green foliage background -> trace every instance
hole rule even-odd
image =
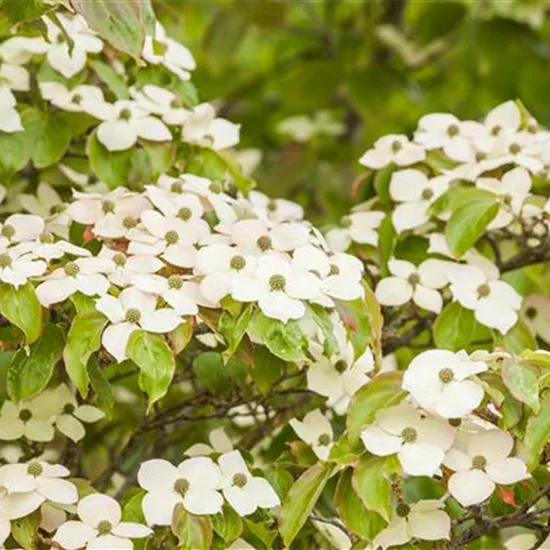
[[[493,106],[508,99],[520,98],[542,124],[550,124],[547,96],[550,89],[550,2],[531,0],[294,0],[284,1],[242,0],[212,1],[155,0],[155,10],[170,34],[190,47],[199,64],[193,78],[204,100],[217,100],[222,114],[243,125],[242,146],[260,148],[264,153],[262,164],[255,175],[265,192],[297,200],[307,207],[309,217],[319,224],[337,220],[350,206],[352,182],[362,173],[357,158],[379,135],[411,131],[422,113],[451,111],[460,117],[479,118]],[[346,124],[346,132],[340,138],[319,137],[304,147],[275,131],[278,122],[290,116],[314,113],[325,108],[335,112]]]

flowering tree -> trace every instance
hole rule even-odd
[[[1,44],[0,170],[4,183],[0,236],[1,390],[0,429],[0,544],[7,548],[235,548],[504,548],[538,548],[550,534],[550,480],[546,466],[550,433],[549,382],[550,306],[545,276],[550,257],[547,202],[550,137],[519,103],[510,101],[493,109],[483,122],[462,121],[447,113],[423,116],[412,139],[398,134],[382,137],[359,160],[366,169],[355,190],[365,201],[323,234],[304,219],[302,207],[284,199],[270,199],[258,191],[238,162],[239,127],[217,116],[212,104],[200,103],[189,77],[196,63],[188,49],[169,38],[150,12],[128,11],[135,20],[131,36],[123,35],[116,10],[107,29],[89,3],[73,2],[86,17],[46,5],[41,20],[20,24]]]

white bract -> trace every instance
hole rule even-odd
[[[375,143],[373,148],[364,153],[359,162],[366,167],[377,170],[392,164],[403,167],[412,165],[425,159],[426,154],[423,148],[415,143],[411,143],[405,135],[388,135],[378,139]]]
[[[305,415],[302,421],[295,419],[291,419],[289,423],[292,428],[301,439],[310,446],[316,455],[322,460],[327,460],[333,441],[333,432],[332,427],[327,418],[323,415],[319,409],[315,409]]]
[[[350,214],[342,219],[342,227],[329,230],[326,234],[326,238],[330,248],[335,252],[345,252],[353,242],[375,246],[378,244],[378,234],[377,230],[385,216],[384,212],[374,211],[358,211]]]
[[[3,107],[0,116],[0,130],[3,132],[10,133],[19,132],[24,130],[19,112],[16,109],[17,100],[9,87],[3,84],[0,84],[0,103]]]
[[[240,126],[222,118],[217,118],[214,107],[206,102],[193,108],[183,123],[181,136],[184,141],[203,146],[210,147],[215,150],[223,150],[239,144]]]

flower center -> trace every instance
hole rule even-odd
[[[257,245],[260,249],[263,252],[270,249],[272,246],[272,242],[270,237],[265,235],[260,237],[257,240]]]
[[[11,266],[12,264],[12,258],[6,253],[0,255],[0,268],[7,268]]]
[[[39,239],[40,243],[45,244],[51,244],[54,242],[54,238],[52,233],[48,232],[43,232],[39,237]]]
[[[67,276],[75,277],[79,274],[80,270],[80,268],[77,264],[73,262],[69,262],[64,268],[64,270]]]
[[[478,298],[483,298],[489,296],[491,290],[488,284],[484,284],[477,288]]]
[[[244,257],[239,255],[231,257],[230,264],[229,264],[231,269],[238,271],[242,270],[246,265],[246,261]]]
[[[452,124],[448,126],[447,130],[447,134],[449,137],[453,137],[458,135],[460,131],[458,126],[456,124]]]
[[[175,275],[171,275],[168,279],[168,284],[169,288],[177,290],[181,289],[183,285],[183,281],[182,280],[179,276]]]
[[[412,443],[416,441],[418,437],[418,433],[416,429],[411,427],[405,427],[400,435],[405,443]]]
[[[1,235],[9,239],[11,239],[15,234],[15,228],[10,225],[6,225],[2,228]]]
[[[247,483],[247,478],[245,474],[241,473],[238,473],[233,476],[233,485],[235,485],[240,488],[244,487]]]
[[[447,367],[442,369],[439,372],[439,378],[442,382],[446,384],[452,382],[454,379],[454,373],[452,369]]]
[[[530,133],[537,133],[538,131],[538,125],[536,122],[532,121],[528,123],[527,130]]]
[[[171,100],[170,105],[171,108],[176,109],[182,107],[182,103],[181,102],[178,98],[175,98]]]
[[[211,182],[209,186],[209,191],[215,194],[220,194],[222,191],[222,185],[217,182]]]
[[[480,162],[486,159],[487,157],[487,155],[485,153],[481,152],[477,152],[475,156],[476,162]]]
[[[277,209],[277,204],[275,200],[270,200],[267,206],[267,210],[272,213],[276,211]]]
[[[330,264],[329,276],[330,275],[336,275],[340,274],[340,268],[335,264]]]
[[[334,367],[337,372],[342,373],[346,371],[348,367],[347,363],[345,360],[341,359],[335,363]]]
[[[491,134],[494,136],[498,136],[502,130],[502,127],[499,125],[495,125],[491,130]]]
[[[102,536],[106,535],[110,533],[112,529],[112,524],[107,520],[103,520],[99,522],[97,526],[97,530],[99,535]]]
[[[19,419],[23,421],[24,422],[26,422],[32,418],[32,412],[28,409],[22,409],[19,413]]]
[[[419,282],[420,284],[420,276],[416,273],[412,273],[408,278],[408,282],[412,285],[417,285]]]
[[[109,213],[113,213],[115,210],[115,205],[113,201],[109,200],[105,200],[102,205],[102,209],[105,214]]]
[[[168,244],[175,244],[179,241],[179,236],[177,232],[173,230],[169,230],[165,235],[165,239]]]
[[[64,413],[69,415],[73,413],[75,411],[75,407],[72,403],[68,403],[64,406],[63,411]]]
[[[126,216],[123,220],[122,224],[124,228],[129,229],[134,228],[137,224],[138,223],[136,219],[130,216]]]
[[[345,216],[341,218],[341,223],[342,227],[346,228],[350,228],[352,225],[352,218],[349,216]]]
[[[126,311],[125,318],[127,322],[132,323],[136,323],[140,321],[141,317],[141,313],[139,309],[133,308],[131,308]]]
[[[72,103],[76,105],[80,105],[83,99],[83,97],[79,94],[75,94],[72,98]]]
[[[521,146],[517,143],[512,143],[509,147],[509,152],[514,155],[519,153],[521,150]]]
[[[190,485],[188,480],[184,478],[179,478],[174,482],[174,486],[173,487],[174,491],[183,497],[186,493],[188,490]]]
[[[132,115],[131,111],[128,109],[124,109],[120,112],[119,117],[121,120],[125,120],[127,121],[131,119]]]
[[[272,291],[284,291],[286,286],[286,281],[285,277],[279,274],[275,274],[270,277],[269,281],[269,285]]]
[[[448,419],[448,422],[451,426],[456,428],[460,426],[462,421],[461,420],[460,418],[451,418],[453,419]]]
[[[321,434],[320,434],[318,438],[318,445],[323,446],[328,446],[331,442],[331,438],[329,434],[325,433]]]
[[[180,194],[183,192],[183,186],[181,182],[175,182],[173,183],[172,183],[170,188],[171,192],[175,193]]]
[[[479,469],[479,470],[483,469],[487,465],[487,461],[485,457],[482,455],[477,455],[472,458],[472,467],[475,469]]]
[[[406,504],[402,502],[401,502],[397,505],[396,510],[396,512],[397,516],[402,517],[406,517],[410,512],[410,507]]]
[[[184,221],[185,221],[189,220],[192,216],[192,212],[190,208],[186,207],[183,207],[179,209],[177,216]]]
[[[532,307],[528,307],[525,312],[526,317],[529,319],[534,319],[537,315],[538,312],[537,312],[536,308]]]
[[[392,151],[395,153],[399,152],[403,147],[403,145],[400,141],[394,140],[391,146]]]
[[[33,477],[37,477],[41,475],[43,471],[43,467],[38,462],[34,461],[34,462],[29,463],[27,467],[27,473]]]
[[[120,253],[116,253],[113,257],[113,261],[117,267],[122,267],[126,264],[127,260],[124,254]]]
[[[431,199],[434,195],[434,191],[431,189],[427,188],[423,190],[421,195],[422,199],[427,200]]]

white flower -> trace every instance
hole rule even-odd
[[[70,471],[62,465],[51,465],[43,461],[36,460],[25,464],[11,464],[0,467],[0,485],[12,493],[20,494],[21,500],[27,499],[35,503],[38,499],[37,494],[41,500],[40,504],[47,500],[60,504],[73,504],[79,499],[76,486],[63,478],[70,475]]]
[[[375,143],[373,148],[366,151],[359,161],[363,165],[369,168],[376,170],[383,168],[392,163],[398,166],[409,166],[425,159],[425,150],[420,146],[410,142],[406,136],[402,135],[388,135],[378,139]]]
[[[403,389],[408,390],[414,399],[422,408],[445,418],[461,418],[469,414],[480,405],[484,395],[484,391],[480,384],[471,379],[475,375],[487,370],[487,365],[483,362],[470,360],[467,354],[463,351],[456,353],[445,350],[428,350],[416,356],[410,364],[403,377]]]
[[[133,89],[129,90],[132,96],[138,103],[142,107],[151,114],[155,114],[161,116],[166,123],[172,125],[182,125],[189,116],[189,111],[181,106],[181,102],[176,94],[164,88],[150,84],[147,84],[139,90]]]
[[[9,87],[3,84],[0,84],[0,104],[2,105],[2,109],[0,113],[0,130],[3,132],[10,133],[19,132],[24,130],[19,112],[15,108],[17,103],[16,99]]]
[[[463,448],[453,448],[449,450],[445,458],[444,464],[456,472],[449,478],[448,487],[450,492],[463,507],[481,503],[491,496],[495,488],[495,484],[512,484],[530,477],[525,464],[521,459],[509,456],[512,451],[514,442],[510,434],[497,429],[493,429],[469,435]]]
[[[397,453],[399,461],[405,474],[415,476],[433,476],[438,470],[444,458],[446,452],[453,444],[455,430],[445,421],[436,418],[423,416],[413,407],[407,404],[402,404],[380,411],[376,419],[376,423],[361,432],[361,438],[367,450],[376,456],[388,456]]]
[[[41,506],[42,497],[36,493],[30,498],[23,494],[14,493],[10,494],[5,488],[0,487],[0,544],[3,544],[10,535],[11,529],[11,525],[10,520],[22,518],[32,513]]]
[[[373,541],[374,548],[381,547],[385,549],[391,547],[404,545],[412,539],[431,540],[450,539],[451,521],[447,513],[443,510],[444,504],[437,500],[421,500],[409,506],[403,503],[397,504],[397,513],[388,526],[379,533]]]
[[[248,198],[254,210],[258,217],[267,220],[277,223],[288,222],[297,222],[302,220],[304,216],[304,210],[299,204],[285,199],[272,199],[257,190],[254,190],[249,193]]]
[[[308,142],[317,135],[340,136],[345,130],[345,124],[335,118],[334,112],[326,111],[318,111],[311,117],[304,115],[300,115],[287,118],[278,123],[277,128],[278,132],[289,135],[297,142]]]
[[[63,31],[52,21],[46,16],[42,18],[47,27],[48,39],[51,45],[47,52],[47,59],[52,68],[59,72],[67,79],[71,78],[85,68],[88,53],[100,53],[103,48],[103,41],[89,29],[84,18],[80,15],[70,16],[58,12],[57,18],[73,42],[70,47]]]
[[[333,432],[331,424],[318,408],[305,415],[301,422],[296,419],[292,419],[288,422],[292,428],[299,437],[310,446],[316,455],[322,460],[327,460],[333,441]]]
[[[110,263],[104,259],[93,257],[88,258],[79,258],[74,261],[68,263],[52,272],[48,277],[46,281],[42,283],[37,287],[36,292],[40,302],[44,307],[48,307],[53,304],[61,302],[68,298],[74,293],[78,291],[88,296],[103,295],[107,293],[109,286],[109,282],[104,273],[109,271],[110,267]]]
[[[382,305],[391,306],[400,306],[412,299],[419,307],[439,314],[443,303],[441,295],[438,291],[448,284],[447,272],[450,262],[434,259],[425,260],[418,268],[409,261],[393,259],[388,262],[388,268],[392,276],[383,279],[378,283],[375,293],[377,298]]]
[[[263,256],[258,259],[258,267],[254,277],[243,277],[233,281],[232,297],[238,301],[245,302],[257,301],[260,308],[266,316],[280,320],[286,323],[289,319],[300,319],[305,313],[305,307],[302,300],[314,299],[319,296],[320,288],[320,280],[311,273],[294,269],[291,263],[275,256]]]
[[[527,132],[518,132],[512,135],[504,133],[499,134],[496,140],[493,148],[487,160],[483,161],[483,166],[485,170],[492,170],[510,164],[515,164],[523,167],[535,174],[539,172],[543,169],[544,165],[540,157],[541,145],[537,140],[534,134]]]
[[[31,400],[21,402],[17,404],[10,401],[5,401],[0,410],[0,440],[7,441],[12,441],[24,437],[32,441],[46,442],[51,441],[54,437],[54,423],[56,416],[59,412],[59,408],[56,403],[52,408],[52,403],[45,401],[41,395]]]
[[[227,149],[239,143],[240,126],[222,118],[217,118],[214,107],[206,102],[193,108],[184,122],[182,128],[182,139],[187,142],[218,150]]]
[[[246,516],[255,512],[258,507],[263,508],[271,508],[280,505],[280,500],[277,494],[267,480],[261,477],[253,477],[249,471],[239,451],[231,451],[220,456],[218,461],[222,474],[222,489],[224,496],[229,503],[237,512],[241,516]]]
[[[28,70],[23,65],[29,60],[29,56],[19,53],[15,53],[13,47],[14,43],[13,38],[7,40],[0,45],[0,81],[6,86],[15,91],[29,91],[30,87],[30,76]]]
[[[531,180],[529,173],[525,168],[517,167],[507,172],[501,179],[481,177],[476,180],[476,187],[489,191],[501,197],[501,206],[497,215],[488,226],[488,229],[492,229],[501,228],[509,225],[513,221],[514,217],[518,217],[522,214],[525,200],[530,196]]]
[[[96,303],[96,308],[106,316],[112,324],[105,329],[102,336],[102,343],[105,348],[119,363],[126,358],[126,348],[130,337],[133,332],[140,329],[156,333],[166,333],[176,328],[182,321],[179,315],[173,309],[167,308],[156,309],[156,295],[145,293],[134,287],[129,287],[121,292],[118,298],[108,295],[101,297]]]
[[[523,302],[522,310],[524,320],[532,331],[536,335],[546,342],[550,342],[550,300],[545,295],[539,294],[530,294]]]
[[[172,134],[162,121],[151,115],[138,102],[126,100],[119,100],[112,104],[100,101],[83,101],[83,107],[85,111],[102,121],[97,128],[97,138],[110,152],[126,150],[135,145],[139,138],[157,142],[172,141]]]
[[[143,463],[138,472],[138,484],[148,492],[142,502],[142,508],[148,525],[171,525],[174,510],[178,504],[182,504],[187,511],[196,515],[215,514],[220,512],[223,504],[222,495],[217,491],[221,482],[221,475],[219,467],[208,457],[194,457],[183,461],[176,467],[166,460],[154,459]]]
[[[0,223],[0,245],[11,243],[16,243],[26,241],[34,241],[43,233],[45,225],[44,221],[40,216],[24,214],[13,214],[6,219],[3,225]]]
[[[156,22],[155,31],[155,36],[146,36],[142,56],[146,61],[152,64],[162,64],[181,79],[185,81],[190,79],[190,72],[197,66],[191,53],[187,48],[176,41],[166,36],[166,31],[159,22]],[[164,49],[163,53],[157,53],[157,49],[159,45]]]
[[[190,457],[201,456],[206,456],[216,452],[222,454],[233,450],[233,444],[222,426],[211,431],[208,437],[210,445],[199,443],[193,445],[186,450],[184,454]]]
[[[518,318],[518,312],[521,307],[522,298],[513,287],[506,282],[490,278],[478,267],[463,265],[456,265],[448,270],[448,278],[451,283],[450,289],[454,298],[464,307],[474,311],[476,320],[488,327],[497,329],[503,334],[512,328]]]
[[[421,171],[414,169],[405,169],[393,173],[390,181],[389,192],[393,200],[399,203],[395,208],[392,214],[392,223],[398,233],[418,227],[429,220],[428,207],[449,188],[450,178],[446,176],[440,176],[430,179]]]
[[[157,295],[161,297],[181,316],[196,315],[198,312],[197,302],[194,290],[192,286],[178,275],[172,275],[167,278],[153,274],[137,274],[133,280],[133,284],[139,289],[147,293]]]
[[[44,82],[40,82],[39,86],[42,97],[61,109],[72,112],[83,112],[83,106],[88,102],[104,102],[104,95],[100,87],[89,85],[80,85],[70,90],[60,82],[48,81]]]
[[[342,227],[340,228],[332,229],[327,232],[326,237],[330,249],[336,252],[342,252],[346,250],[352,242],[377,246],[378,242],[378,234],[376,230],[385,216],[385,213],[378,211],[355,212],[343,217],[341,221]]]
[[[106,549],[123,548],[132,549],[133,545],[130,539],[147,537],[152,533],[151,529],[138,523],[121,521],[121,508],[117,501],[106,495],[95,493],[82,498],[78,503],[77,510],[80,521],[68,521],[59,528],[52,540],[66,550],[76,550],[84,547],[89,550],[102,548]]]
[[[125,287],[134,283],[136,276],[155,273],[164,267],[165,264],[158,258],[153,256],[143,256],[139,255],[131,256],[127,256],[123,253],[103,246],[98,255],[98,258],[104,258],[109,259],[112,263],[112,267],[107,274],[108,279],[114,284],[120,287]]]
[[[17,288],[27,282],[29,278],[41,275],[46,271],[47,265],[44,261],[38,260],[31,254],[26,253],[26,250],[21,249],[17,246],[8,248],[0,244],[0,281],[1,281]]]

